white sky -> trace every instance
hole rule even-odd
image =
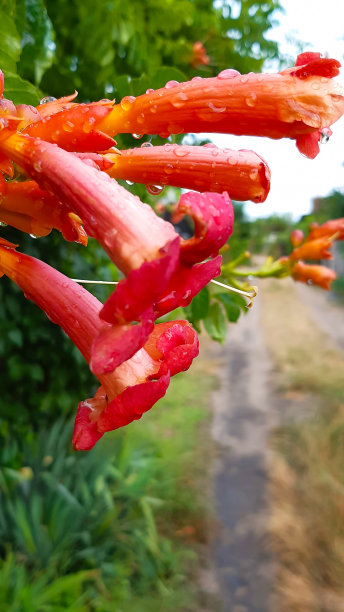
[[[265,158],[269,165],[272,173],[270,194],[264,204],[247,203],[246,212],[253,217],[267,216],[274,212],[283,213],[291,212],[295,219],[311,210],[311,198],[328,195],[334,188],[340,189],[344,188],[344,116],[333,126],[333,134],[328,143],[321,146],[321,151],[315,160],[306,159],[298,152],[294,141],[285,139],[277,141],[262,138],[213,135],[212,139],[218,146],[236,149],[244,148],[254,150]],[[290,35],[308,44],[305,50],[313,50],[337,59],[343,64],[340,80],[344,82],[344,0],[283,0],[285,14],[278,14],[279,26],[270,31],[269,37],[279,42],[281,52],[295,57],[295,48],[285,40]]]

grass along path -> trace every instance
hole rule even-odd
[[[279,594],[278,610],[282,612],[341,612],[344,608],[344,384],[344,352],[339,350],[332,339],[314,323],[310,312],[292,283],[271,280],[265,283],[263,289],[263,327],[269,351],[274,363],[280,401],[281,425],[273,437],[274,456],[270,464],[272,503],[271,528],[274,548],[278,559],[277,589]],[[330,317],[329,313],[324,310],[323,317]]]

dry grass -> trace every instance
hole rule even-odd
[[[307,308],[301,302],[292,285],[273,282],[268,282],[263,293],[263,322],[269,347],[277,369],[280,386],[291,397],[300,389],[309,402],[311,410],[305,411],[304,418],[281,426],[273,438],[274,451],[271,463],[272,500],[271,529],[273,543],[279,562],[277,585],[279,596],[278,610],[296,612],[344,612],[344,419],[343,386],[344,356],[321,331],[314,327],[308,315]]]

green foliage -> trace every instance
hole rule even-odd
[[[175,531],[182,526],[200,521],[201,504],[192,482],[203,469],[204,455],[199,453],[198,424],[204,416],[211,379],[203,372],[202,377],[178,376],[173,391],[154,408],[155,414],[147,414],[145,426],[138,422],[126,429],[107,436],[90,453],[73,453],[70,447],[71,425],[58,421],[47,430],[42,428],[30,442],[20,441],[21,464],[13,465],[13,441],[9,438],[0,450],[0,558],[0,601],[5,609],[21,612],[60,610],[92,610],[112,611],[117,604],[124,611],[176,610],[184,597],[186,565],[194,558],[191,552],[180,546]],[[195,395],[200,389],[201,400]],[[36,597],[36,608],[31,606]]]
[[[90,608],[82,602],[86,601],[83,592],[85,583],[94,580],[94,573],[85,571],[57,578],[50,584],[48,575],[43,573],[32,581],[32,574],[22,565],[19,566],[14,554],[10,553],[4,561],[0,560],[0,608],[9,612],[63,612],[87,612]]]
[[[200,0],[193,2],[186,0],[148,0],[144,3],[139,0],[134,0],[125,4],[119,0],[93,2],[89,0],[78,0],[69,5],[63,0],[46,0],[46,7],[55,32],[56,47],[55,62],[43,77],[42,88],[53,95],[60,95],[61,91],[77,89],[83,99],[94,99],[113,93],[123,95],[121,88],[121,75],[136,79],[146,75],[150,82],[149,87],[156,87],[152,78],[162,65],[180,68],[188,78],[200,72],[210,77],[220,69],[230,66],[242,71],[259,70],[265,58],[277,57],[277,43],[266,40],[265,34],[273,23],[273,13],[280,6],[277,0],[258,2],[251,0],[242,0],[236,4],[240,5],[240,15],[232,17],[232,12],[227,2],[214,3],[210,0]],[[211,59],[210,66],[192,68],[192,44],[199,40],[203,42]],[[145,93],[146,83],[138,93]]]

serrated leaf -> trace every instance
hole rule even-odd
[[[224,342],[226,335],[227,330],[226,319],[224,315],[223,308],[218,302],[215,302],[210,305],[209,311],[207,316],[204,320],[204,324],[206,331],[210,334],[211,338],[222,343]]]

